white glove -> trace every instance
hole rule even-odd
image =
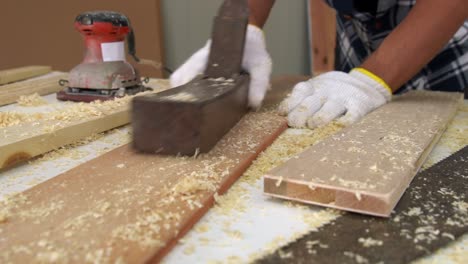
[[[368,113],[391,100],[392,95],[391,90],[382,79],[362,68],[357,68],[348,73],[334,71],[322,74],[305,82],[298,83],[293,89],[291,95],[280,104],[279,109],[280,114],[288,115],[288,120],[289,126],[301,128],[304,127],[315,128],[326,124],[335,119],[339,118],[337,122],[347,125],[355,122],[360,119]]]
[[[272,69],[272,61],[266,49],[265,38],[261,29],[252,25],[248,25],[246,34],[246,38],[243,58],[242,62],[242,66],[244,70],[250,73],[250,83],[248,100],[250,108],[256,108],[260,107],[270,83],[270,77]],[[181,66],[171,75],[170,79],[172,87],[180,86],[190,81],[198,75],[203,73],[207,66],[209,51],[211,44],[211,40],[209,40],[204,47],[196,52]]]

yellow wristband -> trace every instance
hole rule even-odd
[[[371,78],[380,84],[386,89],[388,90],[390,94],[393,94],[393,92],[392,90],[386,82],[382,79],[373,73],[363,68],[358,67],[353,69],[351,69],[362,73],[363,74]]]

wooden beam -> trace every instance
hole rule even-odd
[[[23,81],[4,85],[0,86],[0,106],[9,104],[14,103],[18,100],[21,95],[29,95],[34,93],[38,93],[40,95],[44,95],[57,92],[63,89],[63,87],[59,85],[59,79],[67,79],[67,74],[63,73],[57,73],[50,76],[46,76]]]
[[[462,97],[460,93],[412,92],[396,98],[390,103],[371,113],[358,123],[306,150],[296,158],[292,159],[264,176],[264,192],[272,196],[372,215],[388,217],[405,190],[454,115]]]
[[[1,85],[18,81],[41,75],[48,73],[52,70],[50,66],[27,66],[23,67],[4,70],[0,71],[0,85]]]

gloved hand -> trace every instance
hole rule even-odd
[[[335,119],[340,123],[347,125],[356,122],[368,113],[391,100],[392,94],[390,87],[381,79],[377,76],[362,68],[355,68],[349,73],[334,71],[322,74],[305,82],[298,83],[293,89],[291,95],[280,104],[279,109],[280,114],[288,115],[288,120],[289,126],[300,128],[304,127],[315,128],[326,124]]]
[[[270,83],[270,77],[272,69],[272,60],[266,49],[265,38],[261,29],[252,25],[248,25],[246,34],[246,38],[243,58],[242,62],[242,66],[244,70],[250,73],[250,83],[248,99],[249,107],[256,108],[260,107]],[[171,86],[174,87],[182,85],[190,81],[198,75],[203,73],[207,65],[211,41],[209,40],[204,47],[195,53],[180,67],[172,74],[170,78]]]

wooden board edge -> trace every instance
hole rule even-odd
[[[375,196],[373,193],[356,191],[338,187],[318,184],[314,183],[310,188],[308,183],[294,180],[282,181],[282,176],[267,175],[263,175],[264,187],[263,193],[266,195],[280,198],[288,200],[298,201],[302,203],[322,206],[358,213],[383,217],[389,217],[392,211],[389,203],[390,199],[388,198],[393,194]],[[381,210],[376,210],[371,212],[361,209],[366,207],[379,208],[384,208]],[[288,195],[288,189],[293,189],[296,195],[292,196]],[[346,201],[350,205],[344,206],[341,201]]]
[[[158,251],[157,254],[148,259],[145,263],[159,263],[177,244],[180,239],[185,236],[200,219],[214,206],[215,202],[214,194],[224,194],[238,179],[249,168],[252,163],[258,156],[262,152],[275,141],[277,137],[281,135],[288,127],[286,119],[283,124],[263,142],[263,144],[259,145],[255,152],[244,162],[238,165],[230,176],[222,181],[217,191],[209,196],[202,207],[193,215],[191,219],[183,225],[180,231],[177,236],[168,242],[165,247]]]
[[[52,71],[52,68],[49,66],[27,66],[23,67],[17,68],[1,71],[0,72],[0,85],[6,84],[31,78],[34,77],[46,74]]]

